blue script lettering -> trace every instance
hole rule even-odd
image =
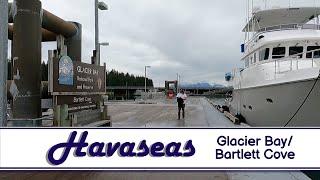
[[[86,155],[86,153],[82,152],[81,151],[83,147],[87,147],[89,143],[85,143],[88,133],[87,131],[83,132],[80,139],[78,143],[75,143],[75,138],[77,134],[77,132],[75,131],[71,133],[71,134],[68,141],[65,143],[60,143],[56,145],[49,149],[48,156],[47,154],[48,161],[54,165],[59,165],[63,163],[67,158],[71,150],[71,148],[76,148],[76,154],[74,154],[78,157],[82,157]],[[59,149],[61,148],[65,149],[59,159],[55,159],[53,156],[55,151]]]
[[[77,135],[77,131],[72,131],[69,138],[66,143],[60,143],[53,146],[48,150],[47,157],[48,162],[54,165],[60,165],[64,163],[67,159],[70,153],[71,149],[75,148],[74,149],[74,157],[86,157],[84,156],[92,157],[110,157],[116,154],[120,157],[143,157],[147,156],[154,157],[190,157],[195,154],[196,150],[192,143],[192,139],[186,142],[184,148],[181,148],[181,142],[171,142],[167,145],[161,142],[152,143],[149,147],[146,140],[142,140],[137,146],[135,142],[126,142],[122,143],[118,142],[113,143],[109,142],[108,143],[98,142],[93,142],[92,144],[88,144],[86,141],[88,134],[87,130],[80,135],[78,142],[75,141]],[[60,149],[64,150],[57,160],[54,156],[55,152]]]

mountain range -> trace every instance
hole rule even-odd
[[[220,84],[214,83],[202,82],[198,82],[200,83],[182,83],[180,84],[180,88],[193,89],[205,89],[220,88],[224,88],[225,86]]]

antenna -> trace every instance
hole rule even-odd
[[[247,2],[246,0],[245,8],[245,12],[246,16],[245,14],[246,18],[245,20],[246,22],[247,25]],[[244,45],[246,43],[247,39],[247,32],[245,32]],[[245,26],[245,28],[246,28],[246,27]]]
[[[248,42],[249,40],[249,32],[248,34],[249,30],[249,1],[251,0],[246,0],[246,24],[247,28],[246,26],[245,39],[245,44],[247,40]]]
[[[291,0],[289,0],[289,10],[291,7]]]
[[[254,23],[253,21],[253,17],[254,11],[253,13],[254,9],[254,0],[251,0],[251,20],[252,18],[251,25],[251,31],[253,31],[253,27]],[[253,38],[253,33],[251,33],[252,37],[250,38]]]

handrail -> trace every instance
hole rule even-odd
[[[246,50],[248,46],[247,45],[251,43],[257,39],[259,35],[260,35],[266,32],[272,32],[286,30],[292,30],[303,29],[307,29],[320,30],[320,25],[312,24],[303,24],[296,23],[292,24],[283,24],[272,26],[266,27],[261,29],[257,31],[254,35],[249,41],[245,43],[246,45]]]
[[[290,70],[286,71],[293,71],[293,60],[297,61],[296,62],[296,70],[299,70],[299,61],[310,61],[311,59],[311,68],[314,68],[314,52],[319,51],[320,51],[320,47],[319,49],[312,50],[300,53],[299,53],[278,59],[276,59],[274,60],[275,64],[275,79],[277,74],[280,74],[280,62],[289,61],[290,61]],[[312,53],[312,58],[305,59],[299,58],[299,55],[309,54],[307,53]]]
[[[9,118],[8,121],[36,121],[49,120],[53,120],[53,115],[48,115],[50,116],[39,117],[41,118],[27,119],[28,118],[22,119],[24,118],[21,119]]]
[[[318,30],[320,27],[320,25],[312,24],[302,24],[296,23],[294,24],[283,24],[272,26],[267,27],[260,29],[257,31],[258,33],[265,32],[269,32],[283,30],[301,29],[314,29]]]
[[[277,59],[269,60],[267,60],[257,61],[261,63],[258,64],[265,64],[269,63],[274,62],[275,66],[275,77],[276,75],[276,74],[280,74],[280,62],[288,61],[292,62],[290,64],[290,70],[287,71],[293,71],[293,61],[296,61],[296,70],[299,70],[299,62],[306,61],[311,61],[311,68],[314,68],[314,52],[319,51],[320,51],[320,47],[319,49],[310,50],[305,52],[295,54],[285,57]],[[297,57],[300,55],[309,54],[307,53],[312,53],[312,58],[305,59]],[[243,70],[251,67],[253,66],[250,66],[243,69]],[[277,66],[278,64],[278,68]],[[242,72],[241,70],[240,72]],[[319,58],[320,60],[320,57]]]
[[[277,61],[286,59],[290,58],[294,58],[300,55],[309,54],[307,53],[312,53],[317,52],[315,51],[320,51],[320,47],[319,49],[311,50],[304,52],[291,55],[290,56],[277,59],[274,59]],[[300,59],[302,58],[297,58]],[[313,55],[315,54],[311,54]],[[312,57],[313,60],[313,56]],[[310,57],[309,59],[311,59]]]

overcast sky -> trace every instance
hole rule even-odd
[[[110,47],[102,47],[101,61],[106,62],[109,70],[113,69],[138,75],[144,75],[144,65],[152,66],[148,73],[149,77],[153,79],[155,86],[163,85],[165,80],[176,80],[176,73],[181,74],[182,82],[204,82],[224,84],[224,74],[236,67],[241,65],[240,60],[240,47],[245,35],[241,32],[246,20],[246,0],[105,0],[104,2],[109,5],[109,11],[100,11],[100,42],[110,42]],[[42,0],[43,8],[66,20],[76,21],[82,24],[83,30],[82,59],[89,64],[94,44],[94,0]],[[45,44],[43,50],[43,58],[46,59],[48,49],[55,49],[55,43]],[[280,2],[287,7],[290,0],[268,0],[268,6]],[[300,4],[307,5],[305,0],[291,0],[291,5]],[[263,0],[255,0],[255,6],[263,6]]]

